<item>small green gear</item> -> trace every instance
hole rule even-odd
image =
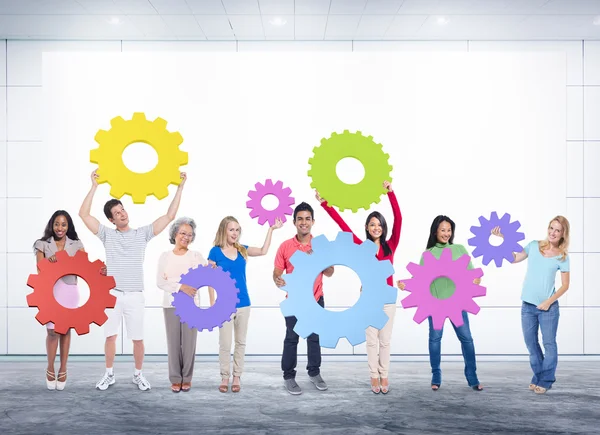
[[[329,205],[335,205],[341,211],[349,209],[355,213],[361,208],[368,210],[373,203],[379,203],[381,196],[387,191],[383,187],[383,181],[392,181],[390,173],[393,168],[388,162],[389,155],[383,152],[382,145],[374,142],[372,136],[364,137],[361,132],[351,133],[346,129],[342,134],[332,133],[331,137],[321,139],[321,145],[313,149],[314,156],[307,161],[311,166],[308,175],[312,178],[311,187],[317,189],[320,195],[327,200]],[[336,173],[336,167],[339,161],[350,156],[360,161],[364,168],[364,177],[358,184],[346,184],[339,179]]]

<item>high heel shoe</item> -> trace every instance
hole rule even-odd
[[[55,373],[53,373],[47,370],[46,373],[46,383],[48,390],[55,390],[57,386],[57,382]],[[53,379],[52,380],[48,380],[48,378],[50,375]]]
[[[374,394],[378,394],[381,392],[380,381],[379,383],[379,378],[371,378],[371,390]]]
[[[56,382],[56,390],[60,391],[64,390],[64,389],[66,385],[66,377],[67,373],[66,371],[64,372],[59,372],[58,375]],[[60,381],[61,378],[65,379],[64,381]]]
[[[386,378],[382,378],[380,383],[381,391],[382,394],[387,394],[389,391],[389,382],[387,378]],[[386,383],[386,385],[383,385],[383,383],[384,379],[385,379]]]

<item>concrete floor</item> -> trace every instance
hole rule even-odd
[[[45,365],[42,358],[31,362],[0,361],[0,434],[160,434],[398,434],[479,434],[483,433],[542,434],[600,433],[600,361],[560,362],[556,385],[545,395],[539,396],[527,390],[530,376],[528,362],[479,362],[478,375],[486,390],[478,394],[467,387],[461,362],[443,361],[444,384],[439,392],[430,391],[430,374],[427,362],[392,362],[391,389],[387,396],[370,393],[366,362],[343,362],[324,359],[322,373],[330,388],[324,392],[316,391],[303,369],[296,378],[305,392],[300,396],[291,396],[284,390],[278,363],[247,361],[241,394],[218,393],[218,367],[216,362],[197,362],[192,392],[175,394],[170,393],[166,362],[147,362],[144,371],[153,388],[148,392],[141,392],[131,382],[132,362],[115,363],[117,383],[104,392],[95,390],[94,385],[104,372],[102,361],[73,360],[70,365],[68,387],[62,392],[46,390],[44,380]]]

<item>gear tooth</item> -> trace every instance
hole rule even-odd
[[[35,292],[31,293],[26,296],[27,303],[29,307],[38,307],[38,304],[37,297]]]
[[[114,186],[111,186],[110,195],[117,199],[120,199],[125,193],[123,190]]]
[[[126,122],[121,116],[117,116],[117,117],[112,118],[110,122],[112,128],[119,128],[125,124]]]
[[[146,199],[146,194],[141,192],[136,192],[132,194],[131,195],[132,199],[134,204],[144,204]],[[111,192],[112,194],[112,190],[111,188]],[[167,193],[168,195],[168,190]]]
[[[154,196],[159,200],[168,197],[169,193],[168,189],[166,186],[155,191]],[[145,195],[144,198],[141,203],[144,203],[145,201]],[[135,199],[134,202],[135,204]]]
[[[347,130],[344,130],[342,134],[352,134],[348,131],[350,130],[345,129]],[[336,134],[337,136],[337,133]]]
[[[366,341],[366,335],[365,330],[360,331],[362,330],[358,329],[360,330],[354,330],[350,333],[346,335],[346,338],[351,345],[354,346],[358,345]],[[336,344],[337,346],[337,341]]]
[[[336,132],[332,132],[331,135],[331,137],[338,136],[338,133]],[[347,131],[348,130],[344,131],[347,132]]]
[[[174,145],[180,145],[182,142],[183,144],[183,139],[182,135],[178,132],[171,132],[170,135],[171,140]]]
[[[269,188],[273,188],[274,187],[273,183],[271,179],[266,179],[265,183],[265,187]]]
[[[134,121],[138,122],[147,121],[147,119],[144,112],[134,112],[132,116],[131,120]]]
[[[188,152],[183,151],[179,151],[179,156],[178,161],[180,166],[187,165],[189,161],[189,157]]]
[[[299,336],[303,338],[307,338],[309,336],[314,332],[310,326],[300,319],[298,319],[296,324],[293,329]],[[322,339],[324,337],[320,337],[321,339],[321,346],[323,346]]]
[[[105,130],[102,129],[98,130],[94,138],[95,141],[101,145],[104,143],[106,143],[110,142],[110,133]],[[99,150],[99,149],[100,148],[96,149]]]

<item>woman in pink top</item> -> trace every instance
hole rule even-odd
[[[389,390],[389,383],[388,376],[390,360],[390,344],[394,318],[396,310],[396,304],[386,304],[383,311],[388,315],[389,319],[385,326],[380,330],[369,326],[366,332],[368,361],[371,379],[371,389],[376,394],[380,393],[387,394]],[[399,244],[402,222],[402,215],[390,182],[386,181],[383,185],[387,190],[394,217],[391,237],[387,241],[387,222],[381,213],[374,211],[368,215],[365,225],[365,234],[367,239],[375,243],[379,247],[376,257],[379,261],[388,260],[393,263],[394,254]],[[316,197],[326,211],[340,227],[345,232],[352,232],[355,243],[360,244],[364,242],[357,237],[336,210],[328,205],[325,199],[321,198],[317,192]],[[393,286],[393,277],[389,276],[387,280],[388,285]]]
[[[55,255],[59,251],[66,251],[69,256],[74,256],[78,250],[84,251],[83,245],[76,232],[71,216],[64,209],[54,212],[47,224],[42,237],[35,242],[34,247],[37,263],[46,258],[53,263],[57,261]],[[67,362],[71,340],[70,329],[65,335],[54,332],[54,323],[46,324],[47,332],[46,345],[48,360],[48,365],[46,373],[46,380],[47,388],[51,390],[63,390],[66,384],[67,374]],[[61,278],[55,283],[53,291],[57,302],[66,308],[79,308],[79,293],[77,285],[77,277],[73,275],[68,275]],[[59,344],[60,344],[60,368],[57,376],[54,365]]]

